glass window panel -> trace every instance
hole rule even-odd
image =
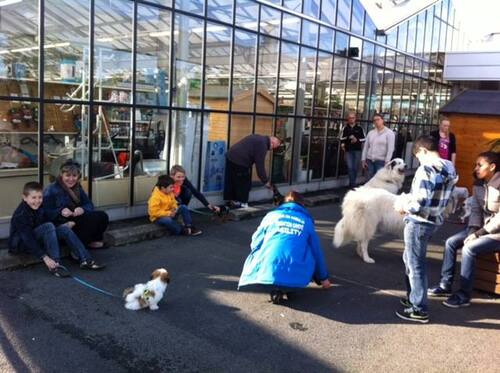
[[[300,61],[299,80],[297,98],[297,115],[310,115],[313,96],[313,92],[316,60],[316,50],[302,46],[301,51]]]
[[[362,56],[362,48],[363,42],[361,39],[351,36],[350,39],[350,44],[349,49],[348,56],[354,59],[360,60]]]
[[[401,101],[401,116],[400,121],[404,123],[408,123],[409,121],[410,109],[410,104],[411,88],[412,80],[410,76],[404,75],[402,94]]]
[[[424,58],[429,61],[430,61],[430,57],[431,51],[432,40],[434,12],[433,9],[435,8],[431,8],[426,11],[427,16],[426,17],[425,35],[424,44]]]
[[[360,63],[358,61],[350,60],[348,62],[347,76],[346,85],[346,92],[344,112],[344,118],[348,111],[353,111],[357,112],[358,87]]]
[[[395,69],[396,67],[396,52],[390,49],[387,49],[386,54],[385,64],[386,68]]]
[[[148,200],[159,175],[168,174],[167,164],[168,150],[168,141],[165,140],[168,133],[168,110],[152,108],[150,109],[137,109],[136,113],[135,132],[135,147],[133,163],[135,168],[134,173],[134,201],[139,202],[144,202]],[[188,178],[191,179],[193,175],[187,174]]]
[[[309,21],[303,19],[302,24],[302,43],[309,46],[314,47],[316,47],[317,43],[318,33],[318,25]]]
[[[7,4],[1,7],[0,30],[0,38],[1,42],[0,53],[1,58],[0,79],[0,94],[7,96],[25,96],[38,97],[38,91],[37,83],[38,77],[38,0],[29,0],[19,3],[11,4]],[[49,48],[47,51],[49,57],[52,53]],[[60,47],[53,47],[59,50],[60,54]]]
[[[200,107],[201,87],[202,55],[203,21],[196,18],[190,17],[180,14],[176,14],[175,18],[174,45],[174,67],[176,81],[173,93],[173,105],[179,107]]]
[[[374,40],[376,39],[376,27],[374,23],[368,14],[366,12],[365,20],[364,31],[364,35]]]
[[[335,25],[336,5],[336,0],[323,0],[321,4],[321,20],[328,23],[332,25]]]
[[[414,59],[412,58],[407,56],[406,58],[405,65],[405,72],[408,74],[412,74],[415,72],[413,71]]]
[[[347,169],[344,162],[340,162],[341,155],[340,150],[339,141],[340,131],[343,125],[342,119],[332,119],[327,122],[327,134],[325,152],[324,177],[327,178],[337,176],[337,174],[347,174]]]
[[[139,5],[137,16],[137,56],[136,61],[137,65],[136,76],[137,81],[136,101],[138,104],[169,106],[170,78],[169,80],[170,69],[170,21],[171,13],[172,12]]]
[[[230,70],[230,59],[231,29],[225,26],[207,23],[206,55],[205,78],[205,108],[224,110],[228,109],[229,86]]]
[[[133,5],[130,1],[122,0],[118,0],[111,3],[105,0],[95,0],[95,32],[94,63],[95,99],[117,103],[130,103],[132,98],[131,96],[132,66],[132,11]],[[113,23],[113,27],[108,26],[111,21]]]
[[[290,15],[286,13],[283,13],[282,30],[282,38],[290,41],[297,42],[299,41],[300,22],[301,22],[300,18]]]
[[[309,158],[308,156],[309,152],[309,143],[311,132],[311,128],[312,120],[309,118],[297,118],[295,126],[296,126],[300,129],[299,136],[299,141],[296,147],[298,146],[298,155],[299,153],[298,164],[293,164],[294,178],[294,182],[306,182],[311,179],[312,172],[308,170]]]
[[[394,72],[386,69],[384,72],[384,82],[382,102],[382,108],[381,110],[386,121],[391,121],[391,114],[392,96],[394,77]]]
[[[395,122],[400,121],[401,99],[403,84],[403,74],[395,72],[394,76],[393,93],[392,97],[391,114],[391,120]]]
[[[410,116],[409,118],[410,122],[415,123],[417,120],[417,109],[419,89],[419,79],[415,78],[412,79],[412,84],[410,102]]]
[[[365,62],[369,63],[373,63],[375,49],[375,45],[369,42],[364,41],[363,43],[363,47],[362,60]]]
[[[288,9],[301,13],[302,9],[302,0],[283,0],[283,6]]]
[[[415,53],[418,57],[423,55],[423,49],[425,33],[425,13],[420,13],[417,18],[416,33],[415,49]]]
[[[274,113],[276,99],[278,59],[279,49],[279,41],[272,38],[261,36],[259,42],[259,56],[257,88],[257,92],[256,111],[260,113]]]
[[[226,22],[232,22],[233,0],[207,0],[207,17],[211,18]]]
[[[374,68],[372,71],[371,83],[370,100],[370,107],[369,118],[372,118],[375,113],[381,112],[382,96],[382,91],[384,75],[384,69],[380,68]]]
[[[244,28],[256,31],[258,28],[257,19],[259,8],[259,4],[254,1],[250,0],[236,0],[235,13],[235,21],[236,25]]]
[[[129,180],[131,167],[135,166],[134,157],[130,157],[130,138],[133,125],[132,111],[129,107],[113,106],[98,106],[95,115],[95,126],[92,138],[93,146],[93,157],[94,161],[92,178],[93,182],[93,190],[92,199],[96,206],[105,206],[127,204],[129,200]],[[150,122],[146,120],[142,121],[142,116],[136,114],[136,125],[140,126]],[[85,137],[85,131],[82,131],[82,137]]]
[[[286,183],[290,182],[290,177],[292,157],[293,129],[294,118],[280,117],[275,120],[275,135],[283,140],[284,147],[282,151],[278,152],[274,151],[272,160],[273,164],[272,170],[272,179],[273,183]]]
[[[357,34],[362,35],[363,33],[364,8],[360,2],[359,0],[353,0],[352,7],[352,18],[351,31],[355,32]]]
[[[293,44],[282,42],[281,47],[280,73],[279,80],[278,114],[293,114],[295,102],[297,83],[297,77],[298,61],[299,47]]]
[[[204,124],[208,127],[208,135],[207,142],[203,144],[204,149],[203,154],[204,155],[202,172],[203,178],[202,188],[203,192],[223,191],[224,181],[225,155],[227,151],[228,121],[228,115],[221,113],[210,113],[208,124]]]
[[[425,123],[428,121],[426,117],[427,92],[427,81],[425,80],[421,80],[418,94],[417,107],[416,122],[419,123]]]
[[[172,112],[171,144],[170,163],[172,165],[178,164],[184,167],[191,182],[196,186],[198,183],[198,177],[199,163],[202,158],[200,151],[200,138],[202,127],[202,115],[204,116],[203,120],[204,126],[203,141],[207,140],[207,122],[209,124],[208,113],[195,112],[191,111],[179,111]]]
[[[436,62],[437,60],[437,53],[439,49],[439,45],[440,31],[441,23],[439,19],[440,18],[434,17],[433,33],[432,37],[431,58],[431,62]]]
[[[403,72],[405,69],[405,55],[398,53],[396,55],[396,62],[395,69],[398,71]]]
[[[303,14],[305,14],[312,17],[317,18],[319,17],[320,4],[320,0],[304,0],[303,3]]]
[[[404,51],[406,50],[407,41],[408,29],[408,22],[404,22],[403,24],[398,27],[398,37],[397,48]]]
[[[230,136],[230,140],[228,148],[229,148],[236,143],[248,135],[252,134],[253,120],[253,115],[232,115],[231,118]]]
[[[398,29],[399,28],[395,28],[387,34],[387,44],[392,47],[397,48]]]
[[[192,13],[202,15],[204,10],[204,0],[176,0],[176,1],[175,5],[177,9],[179,9]]]
[[[319,179],[323,177],[323,164],[326,132],[327,130],[327,120],[323,119],[312,119],[311,138],[310,150],[309,159],[309,165],[310,175],[311,179]]]
[[[349,36],[346,34],[340,32],[336,32],[335,35],[335,53],[340,55],[345,56],[347,55],[349,40]]]
[[[368,120],[369,110],[370,86],[372,70],[372,66],[365,64],[361,64],[360,77],[359,87],[358,106],[358,119],[363,120]]]
[[[318,64],[316,78],[315,103],[315,107],[314,116],[320,116],[322,117],[327,115],[327,112],[330,94],[330,85],[333,60],[333,56],[329,54],[321,52],[318,55]]]
[[[349,30],[350,26],[351,10],[351,0],[338,0],[338,8],[336,21],[336,25],[345,29]]]
[[[330,118],[342,118],[343,116],[344,101],[345,95],[346,71],[347,64],[347,60],[348,59],[336,56],[334,58],[334,65],[332,83],[332,87],[330,107]]]
[[[333,29],[327,27],[321,26],[320,27],[320,33],[319,48],[330,52],[333,51],[334,31]]]
[[[268,35],[279,37],[280,25],[281,17],[281,13],[278,11],[269,7],[261,6],[260,30],[263,34]]]
[[[171,7],[172,5],[172,0],[148,0],[149,2],[158,4]],[[181,0],[177,0],[179,1]]]
[[[255,121],[255,133],[260,135],[271,136],[274,134],[273,121],[274,121],[273,117],[269,116],[256,116]],[[272,152],[270,151],[266,153],[264,164],[265,166],[266,175],[271,176],[271,166]],[[260,179],[258,176],[255,166],[252,169],[252,181],[261,185],[262,185]]]
[[[45,43],[44,47],[45,69],[45,97],[59,99],[76,99],[87,100],[88,79],[89,69],[88,57],[89,17],[88,19],[89,5],[88,0],[78,0],[78,8],[88,16],[82,17],[79,13],[67,12],[67,17],[59,17],[60,7],[60,1],[54,0],[46,0],[45,5]],[[33,51],[37,53],[38,49]]]
[[[255,64],[256,42],[256,34],[242,31],[235,31],[234,58],[233,81],[233,103],[232,110],[237,111],[254,112],[253,101],[255,78]]]
[[[408,22],[408,33],[406,50],[410,53],[415,53],[415,43],[417,32],[417,20],[418,19],[414,18]]]
[[[381,46],[376,45],[375,50],[375,56],[374,63],[380,66],[384,66],[385,62],[385,58],[386,50],[384,47],[379,47]]]

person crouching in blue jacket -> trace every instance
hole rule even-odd
[[[291,191],[286,195],[284,204],[266,215],[252,237],[251,252],[245,262],[239,283],[238,288],[254,285],[261,285],[270,291],[271,301],[276,304],[283,300],[283,296],[294,290],[307,287],[312,280],[325,289],[329,288],[331,285],[319,239],[315,231],[314,221],[303,205],[303,197],[295,191]]]

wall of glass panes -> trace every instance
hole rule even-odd
[[[46,183],[57,177],[59,166],[70,157],[82,164],[84,186],[97,206],[133,205],[145,203],[158,175],[166,173],[172,164],[183,164],[191,181],[205,192],[221,196],[225,153],[230,146],[245,136],[254,133],[280,136],[286,145],[282,152],[268,156],[267,167],[275,183],[297,184],[335,179],[346,174],[338,136],[347,112],[356,111],[361,124],[369,130],[373,113],[382,113],[388,126],[398,134],[395,155],[411,161],[409,151],[413,138],[437,125],[439,109],[450,95],[450,88],[442,77],[443,53],[458,43],[454,9],[450,0],[441,1],[381,36],[358,0],[181,0],[24,0],[0,6],[0,176],[4,193],[0,201],[0,218],[7,219],[18,200],[6,196],[17,195],[25,182],[36,179]]]

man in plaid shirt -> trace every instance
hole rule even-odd
[[[432,235],[443,222],[443,213],[458,179],[452,162],[440,158],[437,147],[432,137],[423,134],[415,141],[413,152],[420,163],[413,180],[408,201],[400,213],[405,214],[404,242],[405,246],[403,257],[406,273],[407,298],[402,298],[401,303],[404,308],[396,312],[397,316],[403,319],[427,324],[429,320],[427,309],[427,292],[426,255],[427,245]]]

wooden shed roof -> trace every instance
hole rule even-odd
[[[452,99],[445,105],[440,110],[441,113],[457,113],[468,114],[491,115],[500,116],[500,91],[494,90],[466,90],[461,93]]]

